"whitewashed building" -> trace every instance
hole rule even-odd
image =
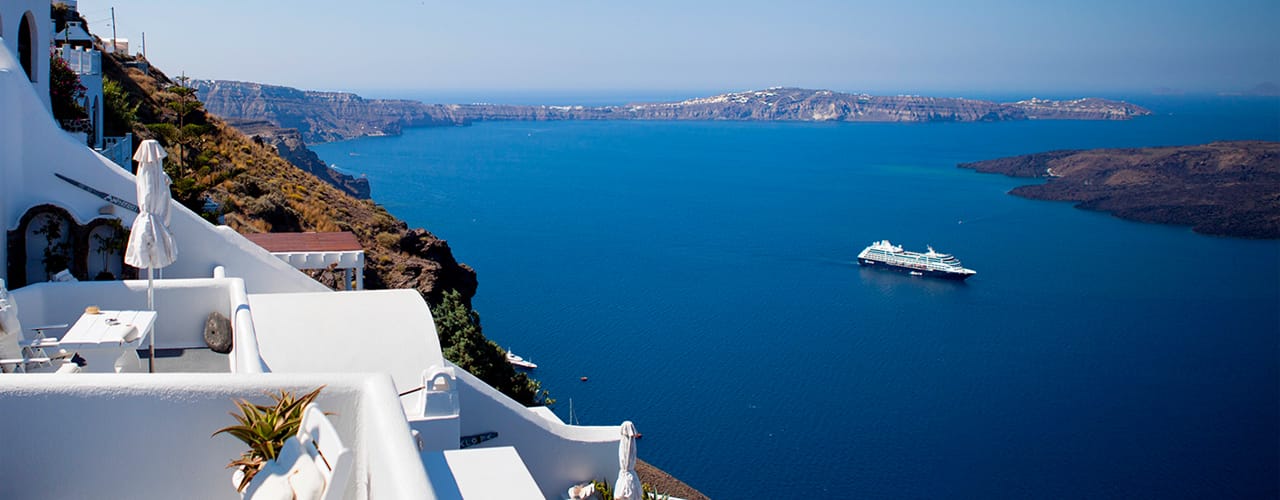
[[[50,2],[46,0],[6,0],[0,3],[0,39],[3,39],[3,45],[17,62],[24,74],[35,88],[36,92],[46,109],[50,108],[49,87],[49,64],[48,51],[53,33],[53,25],[50,19]]]
[[[53,38],[56,53],[78,77],[85,90],[80,102],[87,115],[86,119],[78,123],[62,123],[63,129],[74,134],[83,134],[87,144],[123,168],[132,171],[132,162],[130,158],[133,150],[132,134],[127,132],[124,136],[104,137],[104,77],[102,65],[102,53],[94,48],[94,37],[77,21],[70,21],[63,30],[55,34]],[[74,5],[69,7],[74,10]]]
[[[59,128],[48,111],[49,2],[0,0],[0,213],[7,244],[0,244],[0,277],[9,289],[0,299],[0,348],[32,337],[35,325],[70,324],[65,333],[49,332],[51,342],[93,353],[92,360],[121,353],[114,364],[50,362],[47,370],[32,357],[0,359],[7,372],[28,369],[29,373],[0,373],[0,412],[6,425],[0,431],[0,498],[237,498],[227,464],[245,448],[230,436],[209,437],[214,430],[231,424],[232,399],[263,400],[263,391],[324,389],[316,403],[329,414],[310,436],[318,450],[342,444],[344,460],[298,460],[291,471],[305,463],[322,471],[320,486],[325,498],[559,498],[574,484],[618,475],[619,426],[570,426],[542,408],[525,408],[443,359],[429,305],[414,290],[332,291],[225,226],[215,226],[174,202],[170,227],[179,248],[178,258],[155,283],[155,317],[89,338],[81,326],[98,315],[146,309],[147,281],[50,282],[48,264],[39,258],[52,245],[65,245],[72,269],[88,270],[90,257],[119,258],[94,251],[92,234],[116,223],[128,228],[135,214],[127,207],[136,201],[135,178]],[[228,319],[234,342],[228,355],[212,353],[203,338],[207,319],[215,313]],[[142,373],[134,351],[142,340],[153,341],[159,353],[155,373]],[[297,490],[290,473],[260,473],[259,492],[271,485]],[[41,227],[58,226],[57,241]]]

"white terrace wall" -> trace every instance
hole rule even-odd
[[[155,303],[158,312],[155,339],[158,348],[204,347],[203,330],[206,319],[211,312],[223,313],[232,322],[234,339],[232,351],[229,356],[229,370],[233,373],[264,373],[269,371],[260,357],[258,340],[243,282],[241,278],[225,278],[216,274],[214,279],[190,279],[156,280]],[[127,310],[145,308],[147,282],[139,280],[72,283],[43,282],[12,291],[14,301],[19,304],[19,319],[25,325],[32,326],[74,323],[87,305],[96,305],[105,310]]]
[[[244,445],[230,435],[209,436],[216,430],[231,424],[232,398],[264,399],[263,392],[281,390],[308,391],[320,385],[326,386],[316,404],[326,411],[346,445],[354,451],[353,468],[344,499],[435,498],[386,375],[281,374],[229,375],[76,374],[72,375],[7,375],[0,387],[0,411],[8,428],[3,437],[6,452],[0,455],[0,498],[208,498],[237,499],[226,464],[244,450]]]
[[[157,317],[155,328],[157,348],[170,348],[204,347],[203,331],[208,314],[216,311],[231,319],[239,304],[234,303],[234,287],[241,286],[239,278],[207,279],[157,280],[154,294]],[[105,310],[146,310],[147,281],[141,280],[64,283],[46,282],[28,286],[10,292],[19,308],[19,319],[24,326],[74,323],[88,305],[96,305]]]
[[[0,50],[0,226],[6,230],[16,229],[22,216],[33,207],[48,203],[66,209],[80,225],[102,216],[99,212],[107,202],[56,177],[57,173],[127,201],[136,202],[135,178],[60,129],[7,49]],[[162,271],[165,278],[193,278],[210,276],[217,265],[225,266],[227,276],[244,278],[247,290],[253,294],[298,291],[323,291],[327,288],[287,265],[228,228],[214,226],[179,204],[174,203],[170,227],[178,244],[179,260]],[[114,214],[128,228],[136,214],[113,206]],[[4,245],[0,245],[0,262],[7,262]],[[0,280],[5,277],[6,267],[0,265]]]
[[[444,361],[430,310],[419,293],[410,289],[284,294],[250,294],[248,299],[253,312],[257,338],[262,358],[271,371],[279,373],[334,372],[360,373],[380,372],[389,373],[400,392],[420,386],[423,369],[442,365]],[[406,413],[412,398],[405,398]]]
[[[572,485],[594,479],[605,479],[612,484],[618,473],[618,448],[621,437],[619,426],[572,426],[550,420],[519,404],[497,391],[466,371],[455,367],[458,384],[461,434],[465,436],[497,431],[498,437],[477,446],[482,448],[508,446],[515,447],[543,494],[549,498],[557,498]]]

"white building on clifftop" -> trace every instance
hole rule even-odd
[[[154,321],[131,320],[119,329],[91,330],[102,321],[89,305],[116,319],[147,308],[147,281],[48,282],[50,245],[62,245],[73,270],[85,271],[89,259],[103,257],[92,247],[96,230],[134,221],[135,178],[60,129],[48,111],[49,3],[44,1],[0,0],[0,215],[6,242],[0,245],[0,278],[8,289],[0,310],[0,411],[7,425],[0,432],[0,498],[236,498],[228,463],[246,447],[231,436],[209,434],[231,423],[232,399],[263,401],[265,391],[324,389],[315,403],[330,414],[305,435],[325,456],[306,450],[280,472],[259,474],[255,489],[275,485],[286,498],[307,489],[295,481],[318,477],[323,498],[559,498],[572,484],[618,475],[619,426],[568,426],[543,408],[525,408],[443,358],[429,307],[415,290],[331,291],[226,227],[212,225],[178,203],[172,203],[170,227],[179,249],[178,258],[155,283]],[[34,325],[69,324],[71,329],[49,331],[50,350],[83,353],[86,363],[3,351],[35,336]],[[233,343],[228,354],[215,353],[206,344],[205,332],[210,316],[230,322]],[[135,348],[152,339],[159,353],[154,373],[140,373]]]

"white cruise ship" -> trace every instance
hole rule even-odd
[[[873,243],[858,254],[858,261],[860,265],[894,270],[920,276],[930,276],[950,279],[965,280],[977,272],[963,267],[958,259],[949,254],[938,253],[931,247],[924,253],[906,251],[900,246],[895,246],[888,240],[882,240]]]
[[[58,126],[50,114],[49,69],[53,26],[49,0],[0,0],[0,215],[8,240],[0,246],[0,281],[4,284],[0,341],[23,351],[5,353],[0,381],[1,444],[0,498],[238,498],[228,464],[247,448],[231,435],[210,435],[232,423],[233,399],[267,402],[265,394],[285,390],[301,394],[323,385],[315,405],[329,415],[304,417],[296,465],[281,474],[257,474],[264,482],[248,489],[266,498],[268,485],[285,498],[302,490],[327,499],[562,498],[576,484],[620,477],[620,446],[628,444],[631,425],[574,426],[564,423],[548,409],[523,407],[443,358],[429,306],[415,290],[333,291],[225,226],[215,226],[176,202],[171,204],[169,228],[180,253],[154,282],[154,315],[148,315],[148,280],[45,282],[44,250],[54,241],[45,226],[60,225],[65,243],[92,269],[106,251],[91,237],[106,224],[130,225],[136,214],[127,208],[137,202],[135,177]],[[204,337],[206,320],[215,312],[230,320],[234,342],[229,355],[210,352]],[[153,374],[136,353],[151,340],[160,354]],[[99,323],[102,329],[86,333],[84,322]],[[58,331],[38,327],[54,324],[72,325]],[[323,473],[305,472],[302,462]],[[53,353],[78,354],[69,360]]]

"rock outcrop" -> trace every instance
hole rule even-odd
[[[416,101],[365,99],[353,93],[312,91],[249,82],[193,80],[192,84],[206,109],[224,118],[240,120],[266,120],[280,127],[298,130],[304,141],[314,144],[358,137],[399,134],[402,127],[410,127],[455,124],[450,118],[439,116],[442,111],[440,107],[425,106]]]
[[[663,103],[641,103],[618,106],[532,106],[489,104],[429,104],[404,100],[365,99],[350,93],[308,91],[254,83],[223,81],[202,81],[195,83],[206,108],[223,117],[242,120],[267,120],[281,127],[298,129],[304,140],[312,143],[366,136],[396,134],[406,127],[464,125],[481,120],[728,120],[743,121],[960,122],[1044,119],[1120,120],[1151,113],[1147,109],[1129,103],[1092,98],[1063,101],[1036,99],[1005,103],[969,99],[910,96],[877,96],[793,88],[775,88]]]
[[[228,120],[228,124],[257,141],[273,146],[279,155],[294,165],[352,196],[361,199],[371,199],[371,187],[368,179],[363,176],[357,177],[337,171],[329,166],[307,147],[298,130],[281,128],[266,120]]]
[[[461,300],[468,306],[478,287],[475,270],[455,259],[446,241],[422,229],[412,229],[371,200],[356,198],[282,157],[280,147],[274,147],[265,140],[257,141],[200,108],[187,116],[187,121],[209,125],[198,146],[187,147],[187,157],[202,163],[198,168],[177,169],[173,188],[194,192],[192,199],[216,202],[225,224],[242,233],[261,232],[311,231],[318,232],[349,231],[355,234],[366,252],[365,284],[367,288],[408,288],[418,290],[431,305],[439,305],[446,290],[458,290]],[[146,73],[124,65],[134,59],[118,54],[103,57],[104,74],[122,85],[128,95],[128,102],[137,105],[137,119],[131,129],[137,139],[164,138],[147,125],[176,123],[172,108],[174,82],[155,66]],[[338,289],[339,273],[323,270],[309,273],[321,282]]]
[[[1252,238],[1280,238],[1280,142],[1238,141],[1189,146],[1129,149],[1112,149],[1056,151],[962,164],[958,166],[986,173],[1000,173],[1011,176],[1049,179],[1046,183],[1016,187],[1010,193],[1027,198],[1079,202],[1076,207],[1107,212],[1130,220],[1191,226],[1194,231],[1207,234]]]

